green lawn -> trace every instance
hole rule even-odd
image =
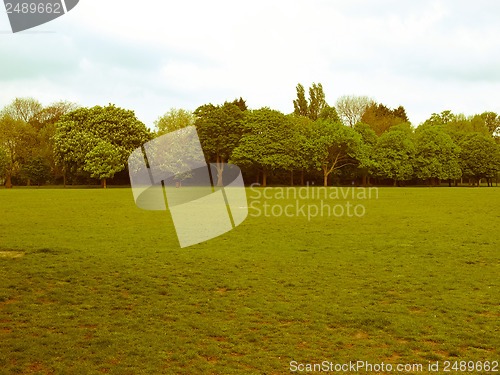
[[[366,206],[364,217],[270,217],[249,217],[236,229],[210,241],[182,249],[178,245],[172,221],[166,212],[142,211],[135,206],[130,189],[0,189],[0,293],[0,374],[231,374],[290,374],[290,360],[302,363],[365,361],[372,363],[420,363],[454,361],[499,361],[500,337],[500,188],[442,188],[380,188],[378,199],[351,202]],[[266,203],[283,205],[294,204],[294,199],[273,199]],[[319,201],[310,199],[305,204],[315,204]],[[256,195],[249,190],[250,202]],[[333,204],[344,204],[343,198]]]

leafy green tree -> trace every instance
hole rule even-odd
[[[429,125],[444,125],[455,119],[457,117],[449,110],[444,110],[446,111],[442,111],[440,114],[434,113],[432,113],[430,118],[425,121],[424,124]]]
[[[317,84],[313,83],[309,90],[309,100],[306,100],[304,87],[299,83],[296,88],[297,90],[297,99],[293,100],[294,108],[294,115],[301,117],[307,117],[314,121],[319,118],[326,119],[330,119],[333,121],[338,121],[338,115],[334,107],[329,106],[326,101],[324,92],[321,83]]]
[[[40,185],[45,183],[50,177],[51,168],[47,161],[44,157],[40,156],[35,156],[28,159],[22,170],[22,174],[27,178],[40,186]]]
[[[302,116],[296,116],[294,114],[288,117],[292,124],[291,127],[293,130],[293,136],[291,144],[293,149],[290,152],[294,158],[294,162],[291,171],[291,184],[293,187],[293,173],[294,169],[300,169],[301,173],[300,178],[300,184],[304,186],[304,171],[313,170],[314,166],[309,156],[309,153],[307,145],[307,140],[311,138],[311,129],[313,121],[310,118]]]
[[[238,145],[242,134],[245,115],[246,111],[242,111],[238,105],[226,101],[222,106],[215,106],[211,104],[201,106],[193,113],[196,117],[195,122],[199,138],[208,162],[215,162],[216,166],[218,179],[217,186],[222,186],[222,180],[224,164],[231,156],[234,150]]]
[[[11,149],[15,143],[15,148],[12,153],[13,159],[10,164],[12,167],[11,175],[17,176],[27,179],[29,185],[31,181],[30,174],[25,172],[30,169],[30,164],[33,158],[37,157],[41,157],[45,159],[45,163],[55,170],[55,164],[53,156],[53,147],[52,138],[55,132],[55,122],[64,114],[77,107],[74,103],[63,101],[56,102],[44,108],[38,101],[32,98],[16,98],[10,104],[3,108],[1,115],[4,119],[3,124],[6,125],[6,119],[12,119],[9,124],[17,123],[15,132],[6,131],[3,138],[10,137]],[[10,178],[7,183],[10,184]]]
[[[472,132],[479,133],[486,135],[492,135],[491,130],[488,125],[488,123],[493,127],[494,122],[492,114],[485,113],[481,115],[466,116],[463,114],[453,114],[451,111],[447,110],[442,112],[439,114],[433,113],[430,118],[425,121],[422,125],[431,126],[437,126],[442,128],[450,134],[459,132],[474,133]]]
[[[325,99],[325,95],[321,83],[317,84],[313,83],[309,90],[309,98],[308,113],[308,117],[314,121],[317,120],[324,111],[327,104]]]
[[[450,136],[438,127],[432,126],[422,126],[417,129],[415,139],[416,154],[415,159],[415,173],[416,177],[424,180],[431,180],[435,184],[440,180],[447,180],[458,179],[463,175],[459,163],[459,157],[460,149],[454,142]]]
[[[156,130],[156,134],[161,135],[184,128],[195,124],[195,116],[191,111],[180,109],[171,108],[167,113],[160,117],[154,122]]]
[[[296,87],[297,93],[297,97],[298,98],[293,101],[294,107],[294,114],[298,116],[308,117],[309,111],[309,109],[307,101],[305,95],[305,90],[302,84],[299,83]]]
[[[15,151],[13,155],[15,160],[12,160],[12,173],[21,177],[19,173],[23,170],[23,166],[27,163],[30,158],[39,155],[39,150],[41,143],[38,138],[37,129],[32,125],[44,107],[34,98],[28,97],[26,98],[16,98],[9,104],[2,109],[1,114],[2,117],[9,118],[18,123],[17,135],[12,135],[15,139]],[[11,175],[9,173],[7,185],[11,184]],[[30,183],[30,178],[28,178],[28,186]]]
[[[314,168],[323,172],[324,186],[328,186],[328,178],[331,173],[349,165],[363,166],[367,161],[367,155],[362,143],[361,135],[350,128],[338,122],[334,122],[320,119],[314,122],[311,127],[311,136],[307,141],[307,148],[309,156]]]
[[[121,152],[119,148],[106,141],[100,141],[85,155],[85,164],[83,169],[91,174],[91,177],[100,179],[102,188],[106,188],[106,178],[113,178],[115,174],[121,171],[125,168],[121,158]]]
[[[12,188],[12,177],[19,173],[24,161],[30,153],[29,142],[32,138],[32,130],[30,126],[21,119],[15,119],[7,114],[3,114],[0,118],[0,147],[6,151],[8,159],[7,163],[5,165],[6,188]]]
[[[7,166],[8,166],[9,161],[9,157],[7,152],[4,148],[0,147],[0,179],[2,179],[6,177]]]
[[[375,147],[377,143],[378,138],[375,132],[369,125],[364,123],[359,122],[354,126],[354,130],[361,135],[361,137],[364,147],[366,150],[366,157],[369,162],[365,162],[363,166],[358,168],[358,174],[361,175],[363,182],[363,186],[369,185],[370,181],[369,180],[371,176],[375,173],[376,162],[373,156]]]
[[[376,163],[377,177],[392,179],[395,187],[399,181],[409,180],[413,177],[414,169],[414,161],[416,149],[412,139],[412,135],[407,127],[395,126],[380,136],[374,150],[374,155]]]
[[[90,108],[80,108],[65,115],[57,122],[54,138],[54,152],[57,163],[63,168],[64,173],[71,171],[75,172],[88,171],[89,167],[84,168],[89,161],[88,156],[93,154],[89,153],[102,142],[106,142],[115,147],[121,164],[126,167],[129,156],[133,150],[152,139],[152,135],[145,125],[137,119],[133,111],[122,109],[111,104],[106,107],[97,106]],[[117,169],[112,163],[111,170]],[[106,159],[111,161],[114,159]]]
[[[494,141],[492,137],[477,133],[472,133],[462,140],[460,145],[461,149],[460,158],[464,175],[476,181],[479,187],[482,178],[490,179],[496,177],[498,172],[500,169],[500,146]]]
[[[324,108],[323,108],[318,117],[320,119],[333,121],[331,122],[340,122],[340,118],[335,108],[336,107],[332,107],[327,104],[325,104]]]
[[[296,156],[292,153],[294,138],[293,124],[290,118],[278,111],[266,107],[256,110],[249,111],[245,123],[245,131],[239,143],[232,154],[231,161],[243,167],[256,167],[262,172],[263,178],[263,186],[267,185],[267,177],[269,173],[278,169],[289,170],[293,167],[297,160]]]

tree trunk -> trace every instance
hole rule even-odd
[[[301,184],[303,187],[304,183],[304,168],[302,168],[301,171]]]
[[[480,187],[481,183],[481,178],[478,179],[477,187]]]
[[[450,188],[451,186],[451,179],[448,179],[448,182]]]
[[[370,176],[367,176],[367,185],[370,186],[371,184],[370,180]]]
[[[328,185],[328,174],[324,173],[324,187],[327,187]]]
[[[294,186],[294,172],[295,171],[291,170],[291,177],[290,175],[291,180],[290,183],[291,181],[291,186]]]
[[[63,173],[63,187],[66,188],[66,175],[67,174]]]
[[[223,169],[222,167],[217,166],[217,187],[222,187],[223,185],[222,175]]]
[[[13,186],[11,182],[11,175],[9,175],[11,174],[7,175],[7,180],[5,186],[8,189],[12,188]]]
[[[218,153],[216,157],[217,161],[216,163],[217,175],[217,187],[222,187],[223,185],[222,174],[223,176],[223,168],[224,158],[218,156],[220,155]]]
[[[106,178],[102,178],[101,181],[101,187],[105,189],[107,188],[106,182]]]
[[[397,181],[395,178],[394,181],[393,186],[396,187],[397,187]]]
[[[27,186],[31,186],[31,178],[28,178],[27,181]]]
[[[263,175],[263,182],[262,186],[265,187],[266,187],[267,179],[267,175],[266,170],[264,170],[262,171]]]
[[[362,180],[362,186],[367,186],[367,176],[365,175],[363,175]]]

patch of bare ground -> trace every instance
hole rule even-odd
[[[24,256],[25,254],[24,252],[14,251],[0,251],[0,257],[9,258],[19,258]]]

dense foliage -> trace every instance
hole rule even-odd
[[[248,184],[254,182],[292,185],[298,182],[294,172],[300,172],[300,184],[314,183],[321,184],[355,183],[364,185],[372,183],[402,185],[416,183],[438,184],[443,180],[455,185],[461,182],[480,185],[482,179],[491,185],[498,177],[500,169],[500,117],[492,111],[467,117],[447,110],[433,115],[418,127],[413,127],[403,106],[392,109],[367,97],[345,96],[338,99],[335,106],[328,106],[322,84],[313,84],[306,99],[306,89],[299,83],[296,88],[297,97],[293,102],[294,112],[285,114],[271,108],[249,109],[242,98],[219,105],[205,104],[192,111],[172,108],[155,122],[155,132],[151,131],[137,119],[133,111],[122,109],[114,106],[85,108],[63,101],[44,107],[34,98],[17,98],[0,112],[0,182],[9,188],[13,184],[74,183],[91,183],[92,179],[99,179],[104,186],[107,179],[115,179],[121,183],[127,183],[127,159],[132,151],[154,137],[192,125],[196,126],[207,162],[216,164],[218,176],[217,183],[222,184],[224,163],[231,162],[241,166]]]

